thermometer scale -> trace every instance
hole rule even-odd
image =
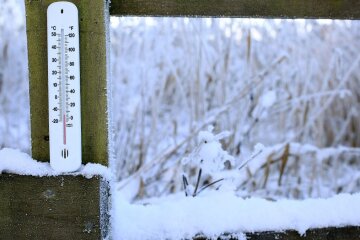
[[[49,124],[50,146],[50,165],[54,170],[62,172],[69,172],[78,170],[81,165],[81,125],[80,102],[80,70],[78,12],[77,8],[73,3],[67,2],[56,2],[49,5],[47,12],[47,32],[48,64],[48,85],[49,107]]]

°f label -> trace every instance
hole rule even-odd
[[[80,103],[80,70],[78,12],[77,8],[73,3],[67,2],[55,2],[48,6],[47,12],[48,74],[49,117],[50,153],[50,164],[53,169],[57,171],[64,172],[77,171],[81,165],[81,126]]]

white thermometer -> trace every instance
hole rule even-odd
[[[78,12],[77,8],[73,3],[67,2],[56,2],[49,5],[47,12],[47,37],[48,59],[48,85],[49,107],[49,126],[50,148],[50,165],[54,170],[62,172],[69,172],[78,170],[81,165],[81,158],[82,154],[81,145],[81,124],[80,101],[80,70],[79,47],[79,35]]]

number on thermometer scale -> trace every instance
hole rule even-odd
[[[50,164],[56,170],[64,172],[71,171],[75,171],[81,166],[81,135],[80,102],[79,36],[78,25],[78,13],[75,5],[68,2],[57,2],[52,4],[48,8],[47,22],[48,28],[48,76],[49,98],[49,121],[50,143]]]

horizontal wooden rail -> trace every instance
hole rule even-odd
[[[360,19],[360,1],[356,0],[154,0],[150,1],[146,0],[111,0],[110,15],[125,16],[186,16],[209,17],[241,17],[264,18],[309,18],[354,19]]]
[[[246,233],[246,239],[251,240],[271,240],[275,239],[280,240],[327,240],[331,239],[335,240],[360,239],[360,226],[347,226],[345,227],[338,227],[340,228],[333,227],[314,229],[308,229],[304,235],[300,235],[297,231],[291,230],[280,232],[274,232],[270,231],[264,232]],[[238,240],[239,238],[234,234],[225,234],[217,238],[219,240]],[[193,240],[210,240],[207,238],[202,236],[198,236],[193,238]]]
[[[9,174],[0,174],[0,239],[101,239],[106,237],[109,233],[109,213],[108,211],[109,191],[108,181],[98,176],[95,176],[89,179],[82,176],[61,176],[43,177],[25,176]]]

